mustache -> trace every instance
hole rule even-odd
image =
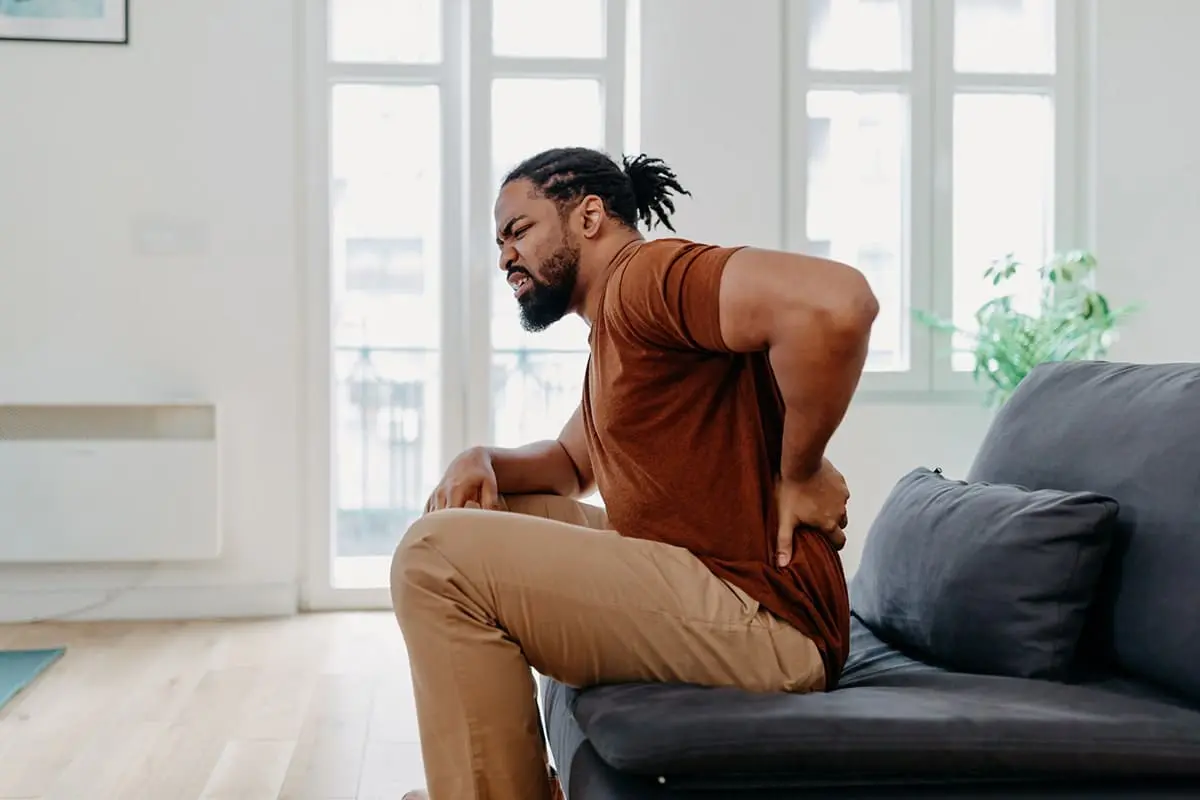
[[[507,267],[507,277],[510,278],[515,274],[523,275],[536,283],[531,273],[526,269],[520,266],[512,265]]]

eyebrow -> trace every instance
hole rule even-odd
[[[525,214],[520,214],[509,220],[503,227],[500,232],[500,236],[496,240],[497,245],[502,247],[504,245],[502,240],[511,236],[514,228],[517,223],[527,218]]]

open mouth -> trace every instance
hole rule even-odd
[[[519,298],[533,287],[533,282],[531,276],[522,271],[513,271],[508,276],[507,281],[513,291],[515,297]]]

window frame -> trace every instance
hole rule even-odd
[[[503,56],[492,53],[492,0],[443,0],[447,7],[470,8],[469,19],[458,20],[465,34],[460,41],[469,41],[470,58],[467,67],[464,128],[469,125],[471,135],[466,176],[466,240],[463,245],[466,295],[464,396],[462,445],[491,440],[491,396],[485,392],[469,392],[466,387],[491,385],[492,362],[491,321],[492,287],[496,277],[493,207],[495,192],[492,170],[492,85],[496,79],[582,79],[599,81],[602,94],[603,147],[616,154],[624,151],[626,130],[627,0],[605,0],[605,54],[601,57],[568,58]]]
[[[491,291],[497,278],[492,210],[496,187],[492,185],[492,81],[504,78],[583,78],[601,82],[605,148],[618,153],[630,147],[626,74],[630,68],[628,39],[638,29],[629,26],[628,9],[639,0],[605,0],[605,54],[595,58],[502,57],[492,52],[492,0],[441,0],[442,61],[433,63],[390,63],[335,61],[329,45],[331,0],[305,0],[302,21],[301,102],[301,201],[304,305],[300,320],[306,355],[302,369],[303,509],[307,542],[304,574],[300,589],[300,606],[307,610],[386,608],[390,603],[387,587],[341,588],[333,586],[337,503],[335,391],[336,387],[332,272],[330,264],[333,182],[331,167],[332,93],[338,85],[438,86],[442,143],[440,315],[440,430],[435,432],[443,464],[468,446],[488,440],[491,426],[490,395],[470,388],[491,385]]]
[[[1059,250],[1081,247],[1090,239],[1089,179],[1092,147],[1087,128],[1087,86],[1091,15],[1090,3],[1073,0],[1057,0],[1055,12],[1055,71],[1051,74],[997,73],[962,73],[954,71],[954,0],[901,0],[909,5],[908,69],[887,71],[818,69],[808,66],[811,0],[794,0],[783,4],[785,136],[784,247],[792,251],[808,252],[812,245],[807,236],[808,146],[807,94],[814,90],[900,91],[908,96],[908,157],[902,171],[907,189],[904,205],[902,259],[908,274],[901,291],[908,304],[902,311],[909,349],[909,370],[866,372],[860,384],[860,397],[915,398],[931,395],[976,395],[981,391],[969,372],[953,371],[949,338],[913,322],[911,308],[924,308],[948,317],[953,311],[953,104],[956,93],[1039,93],[1052,98],[1054,119],[1054,247]]]

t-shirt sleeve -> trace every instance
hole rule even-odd
[[[729,257],[740,248],[660,241],[648,243],[615,274],[615,296],[605,303],[608,319],[626,334],[654,346],[677,349],[730,352],[720,332],[719,294],[722,275]]]

